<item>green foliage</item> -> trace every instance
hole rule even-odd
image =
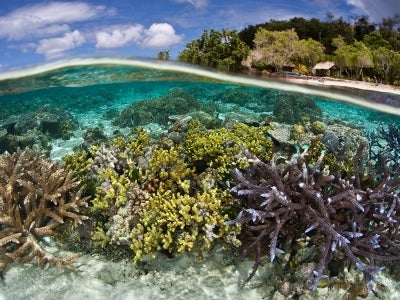
[[[378,31],[374,31],[364,36],[362,41],[366,46],[372,50],[374,50],[378,49],[382,47],[389,49],[391,48],[391,46],[389,42],[383,38],[380,32]]]
[[[396,13],[393,17],[383,18],[378,29],[376,24],[369,21],[368,17],[362,16],[355,19],[353,25],[344,21],[342,17],[335,19],[332,14],[328,14],[326,22],[315,19],[293,18],[289,20],[271,20],[263,24],[251,25],[239,32],[240,38],[252,49],[249,58],[252,67],[259,69],[274,67],[279,71],[286,64],[303,64],[309,68],[316,63],[326,59],[333,60],[340,69],[340,74],[350,78],[364,80],[364,73],[377,81],[393,84],[400,81],[400,75],[398,71],[397,56],[389,60],[387,50],[392,50],[398,55],[400,50],[400,13]],[[293,43],[296,39],[290,38],[290,31],[296,32],[298,41]],[[281,34],[286,32],[286,37],[282,39]],[[383,60],[387,62],[385,67]]]
[[[220,32],[212,28],[209,33],[206,29],[200,38],[192,41],[187,44],[185,49],[179,54],[178,59],[181,61],[218,69],[224,71],[228,71],[232,72],[241,70],[243,68],[241,62],[247,57],[249,50],[248,46],[243,42],[240,39],[236,31],[224,29]]]
[[[332,38],[332,40],[331,44],[335,49],[339,49],[344,46],[348,44],[346,42],[343,37],[344,36],[339,35],[339,36]]]
[[[285,64],[289,64],[294,57],[299,54],[298,41],[298,36],[294,29],[283,31],[271,31],[261,28],[257,32],[254,39],[255,49],[251,51],[250,57],[252,57],[252,63],[258,64],[270,65],[274,67],[280,72]]]
[[[170,54],[169,50],[165,50],[167,51],[162,51],[158,52],[157,57],[158,60],[164,60],[168,61],[170,58]]]
[[[358,79],[363,79],[363,69],[373,67],[373,55],[371,49],[369,48],[362,42],[355,41],[353,44],[343,46],[335,51],[336,57],[336,63],[342,68],[347,68],[350,72],[350,77],[354,76]]]
[[[272,31],[284,31],[294,29],[296,32],[300,40],[305,39],[305,40],[310,38],[321,43],[326,50],[326,54],[330,55],[333,53],[334,49],[331,44],[332,38],[342,35],[347,43],[351,43],[354,39],[353,34],[352,25],[341,18],[335,19],[332,17],[326,22],[313,18],[308,20],[300,17],[296,17],[288,20],[271,20],[262,24],[250,25],[238,33],[240,37],[251,49],[254,49],[254,39],[257,31],[261,28]]]
[[[302,63],[310,69],[318,62],[323,61],[325,58],[325,49],[323,45],[319,42],[310,38],[306,39],[303,39],[298,41],[296,47],[298,47],[297,54],[298,59],[300,63]],[[308,72],[303,72],[306,73]]]
[[[376,75],[383,79],[385,83],[386,82],[390,84],[395,84],[396,79],[400,78],[400,53],[389,49],[385,47],[381,47],[373,51],[373,57],[375,66],[374,70]]]

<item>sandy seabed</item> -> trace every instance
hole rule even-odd
[[[8,267],[0,284],[0,300],[38,299],[42,300],[67,299],[87,299],[100,300],[111,299],[115,300],[124,299],[146,300],[155,299],[189,299],[193,300],[202,299],[241,299],[245,300],[272,299],[276,300],[291,299],[293,295],[283,294],[287,287],[279,278],[285,277],[276,266],[277,262],[271,263],[266,260],[264,265],[260,267],[256,274],[249,282],[245,282],[254,261],[247,260],[237,263],[232,263],[231,259],[221,247],[213,250],[205,261],[200,261],[192,254],[186,253],[177,258],[170,259],[160,254],[154,259],[149,260],[136,266],[129,260],[114,262],[107,260],[103,257],[94,255],[83,255],[77,261],[75,271],[68,269],[59,269],[55,267],[39,267],[32,263],[23,265],[13,264]],[[365,299],[400,299],[400,283],[391,279],[383,271],[377,275],[379,285],[372,283],[373,292]],[[304,288],[296,299],[306,300],[317,299],[331,300],[348,299],[348,289],[341,289],[324,287],[312,292]],[[362,275],[357,271],[347,272],[341,275],[346,282],[360,281]]]

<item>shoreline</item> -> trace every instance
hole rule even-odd
[[[338,79],[327,77],[308,77],[301,77],[297,78],[293,77],[286,77],[278,78],[277,80],[282,82],[321,87],[340,87],[353,88],[363,90],[373,91],[385,93],[390,93],[400,95],[400,87],[397,87],[385,84],[368,82],[352,80],[342,79]]]

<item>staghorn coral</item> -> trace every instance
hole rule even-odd
[[[243,208],[235,219],[227,222],[227,224],[242,224],[243,257],[254,255],[255,263],[249,279],[254,275],[261,263],[261,257],[269,252],[272,262],[279,253],[290,252],[296,248],[294,244],[299,240],[309,240],[308,245],[319,253],[312,259],[317,262],[308,279],[312,289],[316,289],[320,281],[329,270],[328,264],[332,262],[344,261],[363,273],[367,288],[370,291],[370,282],[375,279],[375,274],[383,269],[375,263],[399,260],[400,243],[398,234],[400,222],[400,201],[399,192],[400,178],[386,177],[368,189],[361,189],[359,181],[360,174],[356,172],[353,178],[342,178],[339,173],[330,173],[328,166],[322,164],[324,156],[323,152],[315,163],[309,164],[306,151],[295,156],[280,169],[275,158],[269,163],[264,163],[258,160],[242,172],[237,169],[232,172],[234,186],[231,190],[234,196],[241,201]],[[291,257],[291,266],[309,262],[307,261],[297,261],[297,257]],[[361,144],[357,153],[362,152],[365,145]],[[354,170],[361,170],[356,165]],[[361,163],[355,160],[355,164]]]
[[[79,214],[80,207],[86,207],[88,198],[81,197],[82,189],[78,189],[79,182],[69,173],[56,164],[52,163],[50,159],[40,156],[32,150],[27,149],[23,151],[19,150],[12,154],[6,153],[0,156],[0,262],[0,270],[4,269],[10,262],[26,263],[35,258],[38,264],[44,264],[48,262],[55,265],[63,265],[70,264],[75,257],[63,258],[57,257],[45,250],[40,243],[44,236],[52,236],[54,229],[68,218],[74,220],[75,226],[87,218]]]

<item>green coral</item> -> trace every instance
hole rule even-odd
[[[116,137],[111,144],[122,152],[125,153],[124,156],[136,157],[142,155],[143,155],[143,149],[151,144],[149,136],[149,132],[140,127],[136,127],[134,135],[127,138],[121,137]]]
[[[92,180],[88,180],[88,174],[90,170],[91,165],[93,161],[93,158],[90,151],[85,150],[81,149],[82,150],[78,150],[72,154],[67,155],[63,158],[64,164],[63,166],[68,170],[73,173],[76,178],[83,184],[84,188],[84,194],[88,195],[92,193],[95,188],[95,184]]]
[[[325,154],[322,161],[322,166],[329,169],[332,174],[339,172],[343,175],[350,177],[350,176],[354,175],[354,166],[353,161],[351,157],[347,159],[341,160],[336,157],[325,145],[320,139],[316,138],[317,139],[312,140],[308,151],[310,158],[310,163],[315,163],[318,159],[323,151]]]
[[[117,206],[124,205],[127,201],[128,197],[128,193],[130,189],[136,187],[136,183],[131,181],[128,176],[122,174],[118,174],[114,169],[108,168],[99,174],[99,179],[103,181],[102,185],[96,187],[95,197],[92,201],[93,209],[105,209],[113,206]]]
[[[321,121],[314,121],[311,125],[311,131],[316,135],[325,133],[324,132],[325,128],[325,124]]]
[[[310,121],[311,123],[322,118],[322,112],[320,108],[316,103],[312,97],[306,96],[301,96],[293,94],[286,94],[283,98],[278,101],[277,102],[273,110],[273,115],[276,119],[277,123],[278,122],[290,124],[303,123],[306,121]]]
[[[154,122],[164,125],[167,125],[169,121],[169,116],[174,115],[185,114],[189,112],[195,111],[200,109],[201,103],[195,99],[192,95],[180,88],[171,88],[166,95],[153,99],[147,99],[133,102],[131,105],[126,108],[113,120],[113,124],[122,127],[129,127],[142,126]]]
[[[154,256],[156,251],[164,250],[174,256],[178,255],[185,251],[196,251],[200,254],[210,249],[216,240],[221,240],[224,238],[230,243],[238,245],[239,241],[235,237],[240,228],[226,225],[224,223],[229,217],[226,211],[232,204],[232,199],[228,192],[219,190],[215,188],[210,190],[199,192],[193,196],[186,194],[174,193],[167,189],[165,190],[161,187],[158,192],[147,203],[144,210],[139,213],[140,221],[133,230],[131,236],[132,243],[130,247],[135,253],[134,261],[140,261],[144,255],[149,255]]]
[[[247,150],[265,160],[269,160],[272,156],[273,150],[273,143],[268,136],[267,131],[271,128],[268,126],[263,126],[255,127],[249,126],[243,123],[238,123],[234,125],[230,129],[224,128],[209,130],[205,130],[200,122],[192,121],[186,134],[184,144],[184,148],[191,162],[195,165],[201,162],[206,163],[208,167],[216,169],[219,175],[227,174],[233,166],[245,167],[248,162],[243,151]]]

